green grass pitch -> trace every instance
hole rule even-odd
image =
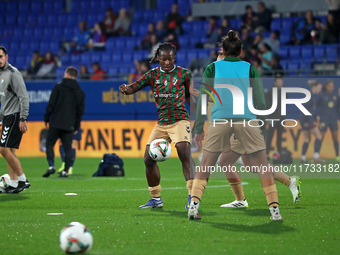
[[[179,159],[170,159],[159,164],[161,171],[162,198],[165,208],[138,210],[138,206],[146,202],[149,198],[142,159],[125,159],[125,178],[91,177],[98,167],[100,159],[78,158],[74,170],[75,174],[66,179],[61,179],[54,175],[47,179],[41,177],[47,168],[47,164],[45,158],[20,158],[32,187],[19,194],[0,194],[1,212],[0,239],[1,255],[64,254],[59,247],[59,231],[71,221],[78,221],[88,226],[94,236],[94,244],[89,254],[265,254],[339,254],[340,214],[340,179],[310,178],[302,179],[302,197],[299,203],[293,205],[291,193],[288,188],[281,184],[277,183],[279,193],[281,213],[284,219],[282,222],[272,222],[258,178],[244,179],[244,190],[249,203],[249,209],[234,209],[220,208],[220,204],[233,201],[233,196],[225,178],[214,178],[210,179],[200,207],[201,221],[188,221],[187,212],[184,208],[187,198],[187,193]],[[2,174],[7,173],[6,162],[1,158]],[[58,216],[48,216],[47,213],[64,213]],[[65,193],[77,193],[77,196],[66,196]]]

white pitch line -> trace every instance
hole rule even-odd
[[[70,192],[70,190],[56,190],[42,191],[32,190],[32,188],[26,193],[48,193],[61,192],[63,193]],[[141,188],[139,189],[123,189],[105,190],[106,191],[124,192],[139,191],[146,191],[149,189],[145,188]],[[83,190],[72,190],[72,192],[84,192],[88,193],[89,192],[93,192],[104,191],[103,189],[99,189],[91,190],[85,189]],[[162,190],[177,190],[186,189],[185,185],[184,187],[162,187]],[[208,186],[205,188],[213,188],[230,187],[230,185],[216,185],[212,186]],[[244,182],[242,182],[243,185],[247,185],[250,183]]]

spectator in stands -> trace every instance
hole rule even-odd
[[[248,55],[248,50],[246,49],[242,49],[241,53],[239,57],[241,59],[244,61],[249,62]]]
[[[151,46],[150,55],[149,53],[148,57],[151,58],[154,56],[155,52],[158,48],[160,44],[159,40],[157,39],[156,35],[152,35],[151,38]]]
[[[250,49],[248,56],[248,60],[251,64],[252,63],[257,60],[259,60],[258,55],[259,51],[257,46],[255,45],[253,45]]]
[[[179,50],[180,49],[180,45],[177,37],[175,33],[171,33],[165,38],[165,42],[166,41],[170,43],[176,47],[176,50]]]
[[[220,40],[220,37],[221,31],[219,31],[218,18],[213,16],[209,18],[209,25],[207,34],[207,38],[208,38],[210,43],[215,44]]]
[[[36,74],[36,77],[44,79],[54,79],[56,78],[56,74],[57,64],[53,55],[52,52],[48,51],[49,52],[46,52],[44,57],[43,62]]]
[[[137,61],[135,62],[136,68],[135,72],[131,74],[130,74],[128,79],[130,84],[136,81],[142,77],[144,73],[148,72],[151,68],[151,67],[148,61],[144,60],[140,61]]]
[[[320,19],[316,18],[315,21],[315,27],[311,32],[311,42],[314,44],[320,44],[320,36],[322,32],[323,29],[325,29],[325,26]]]
[[[272,70],[272,75],[276,76],[279,75],[283,76],[284,75],[284,71],[282,66],[281,66],[279,62],[279,58],[277,57],[273,57],[271,63],[272,61],[272,66],[271,64]]]
[[[86,65],[81,65],[80,68],[79,76],[80,80],[86,80],[90,79],[90,74]]]
[[[114,28],[113,35],[118,36],[124,36],[129,35],[131,34],[129,29],[130,29],[131,20],[130,19],[128,16],[127,11],[124,7],[120,11],[118,19],[115,22]]]
[[[327,16],[326,22],[326,26],[321,32],[320,38],[320,42],[323,44],[334,43],[338,43],[339,41],[339,34],[340,26],[339,21],[336,20],[333,13],[329,13]]]
[[[164,39],[168,34],[167,30],[165,26],[165,22],[163,20],[159,20],[157,23],[156,28],[157,28],[156,33],[157,38],[159,41],[163,41]]]
[[[88,49],[87,45],[90,39],[90,32],[87,28],[86,23],[85,21],[80,21],[79,24],[79,31],[78,31],[73,39],[72,43],[69,46],[69,47],[68,51],[75,52],[83,52],[87,50]]]
[[[262,41],[265,43],[269,45],[272,50],[272,51],[274,54],[277,53],[280,46],[280,42],[279,38],[280,36],[280,32],[276,30],[272,32],[269,38],[266,38]]]
[[[96,51],[101,51],[105,50],[106,40],[105,31],[105,27],[103,23],[99,22],[95,23],[93,35],[88,44],[88,48],[91,50]]]
[[[210,55],[204,58],[192,59],[188,67],[191,72],[192,72],[193,76],[202,76],[205,68],[211,63],[215,61],[217,57],[217,53],[215,50],[211,50]]]
[[[263,39],[264,39],[262,34],[260,33],[256,34],[256,35],[253,42],[253,46],[257,46],[258,49],[260,49],[260,48],[263,43]]]
[[[310,44],[312,43],[311,38],[311,31],[315,29],[315,20],[312,11],[307,11],[304,18],[296,22],[292,25],[291,34],[292,32],[292,41],[288,44],[295,44],[293,45],[304,44]]]
[[[262,63],[262,67],[264,70],[264,74],[270,75],[271,73],[272,68],[272,64],[273,54],[269,45],[265,43],[263,43],[260,48],[260,53],[258,54],[258,58],[260,59]]]
[[[105,26],[106,36],[108,37],[112,35],[114,31],[115,22],[117,19],[117,14],[114,13],[112,8],[110,7],[109,6],[106,10],[106,14],[103,20],[103,22]]]
[[[263,71],[261,60],[257,59],[253,60],[251,63],[257,70],[260,76],[262,76],[264,72],[264,69]]]
[[[270,10],[268,9],[264,3],[265,2],[259,2],[257,6],[258,10],[258,11],[257,15],[253,18],[255,28],[255,32],[259,33],[260,32],[266,31],[270,31],[271,22],[272,18],[272,14]]]
[[[243,50],[246,49],[250,49],[253,43],[254,39],[251,35],[251,31],[247,28],[245,26],[242,30],[241,38],[240,38],[242,42]]]
[[[92,66],[93,74],[91,77],[91,80],[104,80],[106,79],[105,72],[101,67],[99,63],[100,62],[94,62],[90,65]]]
[[[253,31],[254,27],[254,20],[256,17],[256,15],[251,5],[246,5],[245,9],[245,13],[242,17],[242,21],[241,28],[246,28],[252,31]]]
[[[173,3],[171,12],[168,14],[166,18],[167,28],[170,33],[174,33],[178,35],[182,34],[182,24],[183,20],[182,16],[178,13],[178,9],[179,9],[177,4],[174,4]]]
[[[40,68],[43,62],[43,58],[40,56],[40,52],[37,50],[33,52],[33,57],[31,61],[30,60],[30,65],[28,71],[27,71],[30,78],[34,78],[36,74]]]
[[[148,30],[143,39],[140,45],[136,46],[135,48],[136,50],[141,49],[148,50],[150,49],[152,44],[151,43],[151,37],[156,34],[155,31],[155,27],[153,23],[149,23],[148,26]]]

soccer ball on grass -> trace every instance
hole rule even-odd
[[[93,238],[91,233],[85,225],[78,222],[71,222],[68,226],[64,227],[61,231],[59,239],[60,241],[60,246],[63,251],[67,253],[84,253],[91,249],[93,242]]]
[[[8,187],[10,183],[10,176],[7,174],[5,174],[1,176],[0,181],[0,193]]]
[[[172,150],[170,143],[164,139],[156,139],[152,141],[150,145],[149,154],[152,159],[156,161],[164,161],[170,157]]]

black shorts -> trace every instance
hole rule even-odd
[[[22,138],[23,133],[20,131],[19,126],[20,120],[20,116],[19,112],[14,114],[8,115],[3,117],[2,130],[2,132],[0,140],[0,147],[6,147],[11,148],[18,149]]]

